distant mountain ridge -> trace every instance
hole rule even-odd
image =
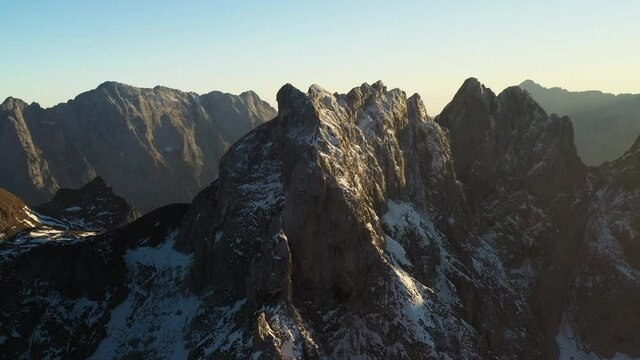
[[[575,140],[579,155],[587,165],[597,165],[605,161],[612,161],[621,156],[631,145],[640,133],[640,94],[610,94],[599,91],[585,91],[573,92],[558,87],[546,88],[529,79],[518,85],[529,92],[529,93],[547,112],[562,115],[568,115],[572,120],[575,131]]]
[[[0,185],[29,203],[41,203],[50,198],[59,187],[77,188],[99,175],[114,187],[115,191],[131,201],[137,207],[144,211],[172,202],[189,202],[202,187],[215,179],[219,160],[232,143],[261,123],[275,117],[276,111],[251,90],[236,96],[216,91],[200,95],[159,86],[152,88],[139,88],[115,82],[105,82],[94,89],[81,94],[74,99],[47,109],[10,97],[0,105]]]

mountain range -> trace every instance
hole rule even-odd
[[[0,186],[15,194],[29,204],[38,204],[47,200],[60,188],[78,188],[99,175],[143,212],[174,202],[189,202],[201,189],[217,177],[218,161],[232,143],[261,123],[276,116],[275,110],[250,90],[237,96],[215,91],[202,95],[162,87],[138,88],[114,82],[105,82],[93,90],[80,94],[73,100],[45,109],[34,103],[29,105],[19,99],[7,98],[0,106]]]
[[[616,95],[595,91],[572,92],[558,87],[550,88],[545,88],[531,80],[527,80],[519,85],[529,92],[533,99],[537,102],[548,112],[569,116],[572,120],[575,130],[575,142],[580,156],[587,165],[598,165],[605,161],[612,161],[620,157],[629,148],[640,133],[640,94],[622,94]]]
[[[218,176],[188,204],[165,205],[137,219],[136,211],[99,179],[77,190],[62,190],[45,206],[32,209],[13,196],[10,202],[0,204],[1,225],[14,234],[0,244],[0,352],[11,358],[79,358],[340,359],[355,358],[388,359],[627,359],[640,357],[640,309],[640,137],[617,159],[592,168],[584,165],[575,146],[572,122],[567,116],[549,115],[521,86],[510,87],[498,94],[470,77],[438,117],[430,118],[419,95],[388,88],[381,82],[360,85],[346,94],[331,93],[314,84],[305,94],[288,83],[277,92],[278,113],[237,140],[220,159]],[[92,193],[110,194],[101,204],[117,202],[118,225],[73,230],[65,216],[72,212],[77,225],[82,209],[91,208]],[[46,231],[62,233],[58,238],[48,235]],[[45,221],[25,223],[31,217]]]

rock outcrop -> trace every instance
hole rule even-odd
[[[41,247],[8,241],[0,251],[10,252],[1,268],[15,280],[0,284],[12,303],[25,303],[24,311],[43,306],[29,293],[17,291],[32,282],[60,306],[46,308],[49,323],[32,319],[20,326],[8,314],[1,319],[0,349],[13,355],[61,356],[72,354],[100,358],[159,357],[286,359],[358,358],[401,359],[465,358],[530,359],[640,356],[639,339],[634,329],[640,313],[634,306],[640,299],[638,234],[640,139],[621,159],[597,168],[586,168],[577,156],[570,119],[547,114],[526,92],[514,86],[497,95],[474,79],[468,79],[439,117],[430,119],[419,97],[388,89],[380,82],[360,86],[345,94],[333,94],[313,85],[306,94],[287,84],[278,93],[279,115],[238,140],[220,160],[219,178],[198,194],[190,206],[164,208],[114,232],[54,243],[43,239]],[[68,293],[54,270],[56,259],[37,258],[40,265],[27,273],[33,253],[55,247],[57,251],[81,254],[80,268],[94,256],[75,249],[82,246],[100,250],[94,273],[101,277],[101,265],[116,268],[107,280],[98,277],[90,285],[78,278],[76,290]],[[63,326],[73,316],[80,316],[83,328]],[[59,334],[75,339],[62,348]]]
[[[34,208],[39,214],[54,218],[68,224],[71,229],[94,231],[101,231],[114,229],[135,221],[140,215],[136,209],[123,198],[115,194],[101,177],[97,177],[80,189],[59,189],[51,200]]]
[[[36,103],[29,105],[18,99],[8,98],[0,107],[0,185],[31,204],[42,203],[52,196],[58,188],[78,188],[100,174],[116,191],[131,201],[138,208],[145,212],[162,205],[174,202],[189,202],[206,185],[216,178],[219,159],[233,142],[261,123],[274,117],[276,112],[253,92],[246,92],[237,96],[216,92],[200,95],[162,87],[150,89],[138,88],[114,82],[107,82],[66,102],[45,110]]]

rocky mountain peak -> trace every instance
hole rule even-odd
[[[526,89],[537,102],[549,113],[556,113],[560,115],[566,115],[571,118],[575,132],[575,141],[578,152],[585,164],[593,166],[599,165],[605,161],[613,161],[622,156],[630,147],[640,132],[640,94],[611,94],[598,91],[571,91],[558,87],[547,88],[530,81],[525,81],[519,85]]]
[[[428,113],[425,105],[421,97],[417,92],[407,99],[408,103],[409,119],[415,119],[423,121],[430,121],[431,119]]]
[[[251,105],[256,106],[260,103],[265,103],[264,101],[260,99],[260,98],[256,92],[252,90],[248,90],[243,92],[238,96],[243,99],[248,103],[253,104]]]
[[[385,235],[384,214],[392,210],[414,211],[412,206],[399,205],[392,201],[415,196],[418,211],[441,208],[445,213],[454,207],[460,194],[454,178],[445,132],[435,122],[427,122],[426,111],[418,96],[407,99],[406,94],[398,89],[388,90],[380,83],[375,86],[364,84],[345,94],[335,94],[313,85],[306,94],[287,83],[278,93],[279,112],[275,119],[257,128],[234,145],[222,160],[219,180],[199,195],[185,218],[180,240],[181,247],[194,250],[194,266],[190,276],[195,290],[204,291],[215,283],[215,293],[234,299],[245,298],[249,309],[264,303],[281,304],[285,316],[300,325],[298,311],[355,311],[365,307],[377,313],[384,307],[380,297],[370,295],[398,285],[386,254],[389,243]],[[275,314],[269,309],[259,316],[260,329],[272,328]],[[318,345],[302,337],[298,343],[314,352]],[[317,327],[337,321],[318,318]],[[392,315],[380,313],[381,321],[391,321]],[[388,306],[402,308],[402,303]],[[274,342],[267,337],[260,342]]]
[[[518,87],[509,87],[497,96],[474,79],[468,79],[462,86],[452,101],[435,120],[448,130],[451,137],[452,152],[457,176],[477,192],[484,193],[497,186],[496,180],[501,178],[509,181],[504,186],[532,187],[540,191],[561,191],[576,180],[569,179],[584,173],[583,167],[573,144],[573,131],[571,123],[568,118],[560,118],[554,115],[550,116],[532,99],[526,91]],[[557,172],[552,178],[562,182],[547,187],[545,177],[549,176],[548,171]]]
[[[526,89],[537,87],[541,87],[541,85],[534,81],[530,79],[526,79],[519,85],[517,85]]]
[[[277,93],[276,97],[278,105],[278,118],[285,118],[289,112],[295,109],[298,111],[303,111],[307,113],[311,116],[315,110],[309,100],[306,94],[299,90],[291,84],[285,84]],[[317,91],[322,91],[322,89],[318,86],[311,86]],[[297,124],[292,123],[291,126],[295,126]],[[299,124],[303,126],[305,124]]]
[[[385,92],[388,90],[382,81],[383,80],[379,80],[375,82],[370,86],[380,92]]]
[[[12,97],[7,97],[0,105],[0,109],[6,111],[11,111],[16,109],[20,109],[24,108],[28,106],[28,104],[22,100]]]
[[[114,193],[101,177],[97,177],[79,189],[59,189],[51,200],[34,208],[38,213],[61,220],[78,229],[97,231],[113,229],[129,223],[137,219],[140,215],[137,210],[124,199]]]

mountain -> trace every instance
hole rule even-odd
[[[112,188],[108,187],[102,177],[97,177],[80,189],[59,189],[51,200],[33,208],[39,214],[60,220],[67,224],[69,229],[100,231],[114,229],[127,224],[137,219],[140,215],[136,209],[123,198],[113,193]]]
[[[468,79],[439,116],[430,118],[419,96],[388,89],[381,82],[360,85],[346,94],[334,94],[314,85],[306,94],[287,84],[278,91],[278,115],[238,140],[221,159],[219,177],[197,195],[191,205],[172,205],[158,209],[121,228],[63,243],[43,238],[37,246],[24,246],[11,239],[0,245],[0,286],[0,328],[0,351],[14,358],[72,357],[111,358],[224,358],[281,359],[362,358],[385,359],[486,358],[511,359],[640,358],[640,340],[635,329],[640,319],[640,263],[639,234],[640,138],[622,158],[598,167],[586,167],[577,155],[570,118],[547,114],[521,87],[510,87],[497,95],[474,79]]]
[[[214,91],[203,95],[182,92],[164,87],[138,88],[114,82],[106,82],[68,102],[44,110],[36,103],[29,105],[18,99],[8,98],[0,106],[0,185],[31,204],[43,203],[60,188],[78,188],[100,174],[118,192],[144,212],[171,202],[188,202],[207,184],[216,178],[219,159],[233,142],[261,123],[274,117],[277,112],[253,92],[246,92],[237,96]]]
[[[621,156],[633,143],[635,139],[640,133],[640,94],[624,94],[616,95],[595,91],[572,92],[558,87],[545,88],[529,79],[518,85],[530,93],[533,99],[541,105],[547,112],[567,115],[572,119],[575,129],[575,140],[578,151],[584,162],[589,165],[598,165],[605,161],[612,161]]]

